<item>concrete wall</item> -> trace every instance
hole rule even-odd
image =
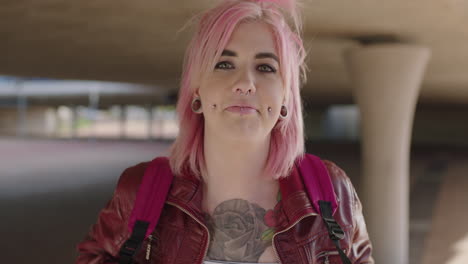
[[[413,127],[412,139],[412,143],[420,145],[463,146],[468,146],[468,108],[440,107],[420,107],[416,109]],[[336,115],[332,114],[325,108],[310,108],[304,116],[305,128],[306,137],[311,140],[323,140],[354,141],[359,140],[359,124],[354,123],[342,118],[352,116],[358,122],[360,120],[352,115]],[[332,131],[334,129],[344,129],[344,132]],[[353,134],[357,134],[356,138]]]

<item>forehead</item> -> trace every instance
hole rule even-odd
[[[239,53],[247,53],[268,52],[275,53],[275,44],[273,34],[271,30],[270,26],[263,22],[259,22],[255,21],[253,22],[249,21],[238,24],[234,30],[225,48],[231,50],[235,51]]]

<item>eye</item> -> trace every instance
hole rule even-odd
[[[226,61],[221,61],[223,62],[220,62],[215,65],[215,69],[233,69],[234,67],[230,62]]]
[[[275,73],[276,71],[276,69],[275,68],[271,66],[266,64],[263,64],[259,66],[258,65],[258,69],[262,72],[269,73]]]

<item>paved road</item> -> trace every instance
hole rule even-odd
[[[0,139],[0,203],[1,217],[0,231],[1,237],[0,241],[1,263],[56,264],[72,263],[75,258],[75,244],[84,237],[91,224],[95,222],[98,213],[110,197],[120,173],[126,168],[140,162],[150,160],[155,156],[164,155],[169,145],[165,143],[131,142],[105,142],[26,140]]]

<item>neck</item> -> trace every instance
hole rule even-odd
[[[278,189],[278,183],[268,175],[264,175],[264,169],[268,156],[269,150],[270,138],[268,137],[263,140],[247,141],[230,140],[225,138],[220,138],[205,129],[204,148],[204,153],[207,173],[202,175],[205,185],[205,190],[204,199],[208,205],[208,210],[220,202],[230,199],[244,199],[255,202],[267,204],[271,199],[274,203]]]

